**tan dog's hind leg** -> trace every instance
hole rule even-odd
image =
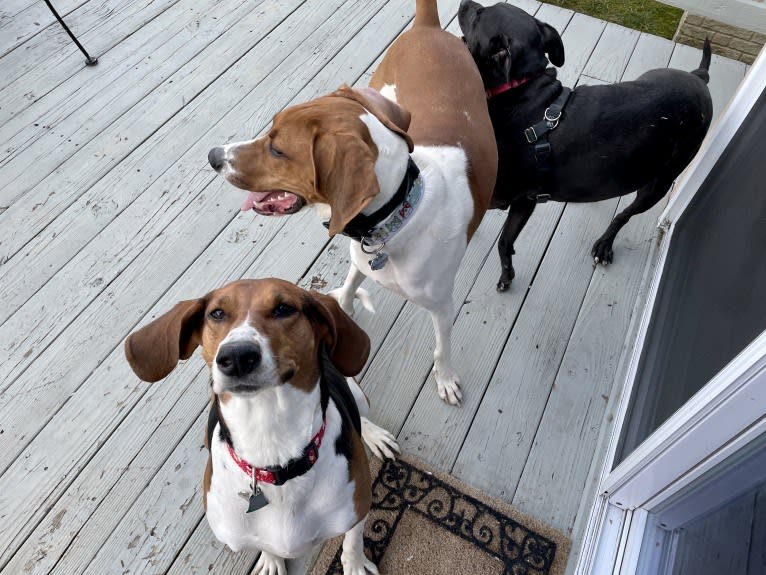
[[[343,566],[343,571],[344,575],[380,575],[377,567],[364,555],[363,532],[367,517],[367,516],[345,534],[342,546],[341,562]]]

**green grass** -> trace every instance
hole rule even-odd
[[[672,39],[680,21],[683,11],[679,9],[650,0],[541,0],[547,3],[566,8],[604,20],[612,22],[650,34]]]

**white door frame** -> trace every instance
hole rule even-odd
[[[646,303],[619,403],[606,457],[602,469],[597,499],[592,508],[575,572],[579,575],[625,575],[634,573],[651,511],[700,475],[766,430],[763,407],[766,403],[766,331],[754,341],[613,470],[617,446],[626,417],[640,358],[674,230],[677,222],[766,87],[766,56],[761,53],[717,122],[713,125],[698,154],[677,181],[670,202],[660,218],[659,226],[665,230],[659,249],[659,258]]]

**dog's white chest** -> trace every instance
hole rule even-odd
[[[351,242],[351,256],[357,268],[377,283],[419,305],[431,310],[433,302],[450,298],[455,275],[467,245],[467,230],[474,208],[466,171],[466,155],[460,148],[447,146],[416,147],[412,157],[421,170],[424,181],[424,195],[411,216],[396,234],[380,249],[388,255],[386,266],[381,269],[372,271],[369,261],[375,256],[363,250],[358,242]]]
[[[357,522],[353,501],[354,483],[349,480],[348,460],[335,454],[334,442],[338,434],[337,427],[335,433],[326,435],[319,452],[318,461],[310,471],[279,486],[259,484],[269,503],[257,511],[246,513],[251,490],[249,477],[233,461],[225,446],[216,435],[211,447],[213,474],[207,498],[207,519],[216,537],[234,551],[248,550],[264,550],[284,558],[296,557],[307,553],[313,545],[345,532]]]

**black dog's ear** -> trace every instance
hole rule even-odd
[[[565,60],[565,56],[563,43],[559,34],[554,28],[546,23],[536,20],[538,27],[543,39],[543,45],[545,50],[548,55],[550,61],[554,66],[559,67],[563,65]]]
[[[512,64],[510,40],[504,35],[500,35],[492,38],[490,42],[490,49],[489,56],[493,69],[507,82],[511,82],[511,70]]]

